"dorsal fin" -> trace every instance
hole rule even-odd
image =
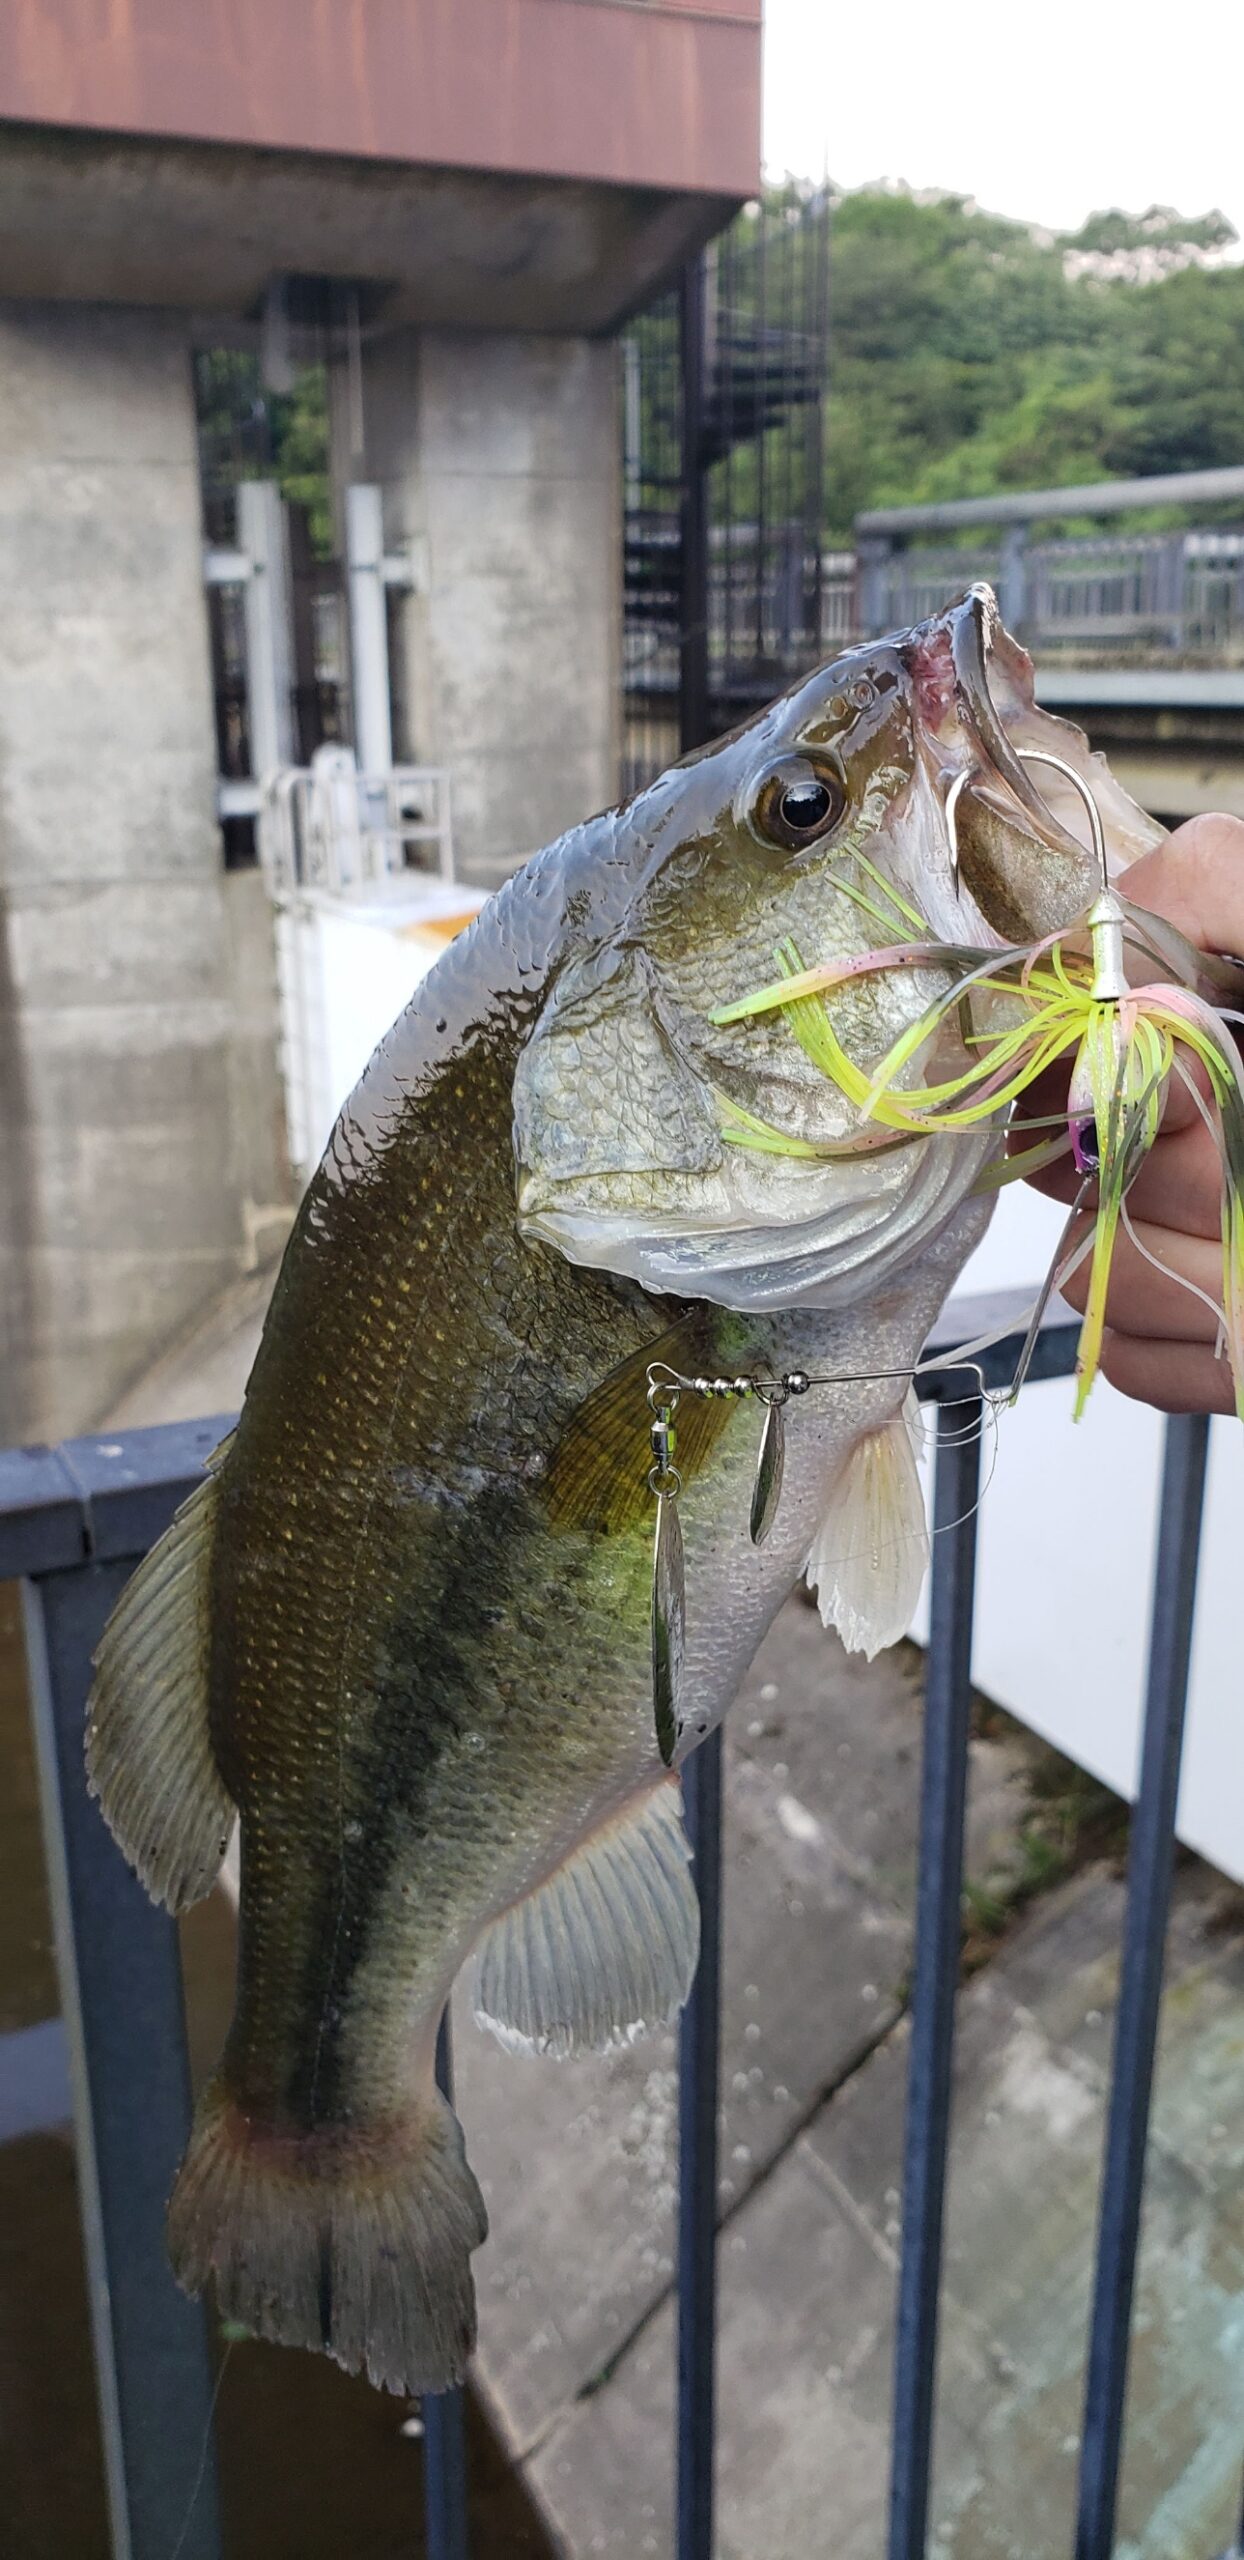
[[[647,1480],[652,1463],[647,1373],[650,1362],[661,1361],[685,1376],[717,1363],[705,1345],[702,1327],[689,1319],[643,1348],[613,1370],[577,1409],[553,1455],[546,1483],[550,1522],[556,1528],[581,1528],[604,1534],[626,1531],[651,1515],[654,1507]],[[735,1408],[733,1400],[684,1394],[677,1408],[674,1462],[685,1484],[706,1466]]]
[[[208,1892],[216,1876],[234,1822],[234,1808],[214,1762],[208,1727],[209,1577],[218,1487],[214,1472],[183,1502],[167,1532],[139,1565],[112,1613],[95,1658],[95,1679],[89,1704],[86,1747],[88,1780],[119,1845],[152,1897],[176,1912]],[[226,1442],[209,1463],[217,1469],[228,1447]]]
[[[669,2020],[687,1997],[698,1956],[699,1916],[677,1779],[664,1779],[589,1836],[550,1878],[489,1926],[476,1951],[474,2013],[504,2044],[518,2050],[564,2055],[604,2049]]]

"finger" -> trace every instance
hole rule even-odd
[[[1210,814],[1192,819],[1121,875],[1117,885],[1132,902],[1166,918],[1200,949],[1244,954],[1244,821],[1224,814]]]
[[[1219,1328],[1216,1310],[1222,1303],[1222,1247],[1170,1228],[1137,1222],[1135,1232],[1144,1253],[1125,1229],[1119,1231],[1112,1259],[1106,1303],[1107,1319],[1111,1329],[1134,1337],[1216,1343]],[[1091,1281],[1091,1257],[1087,1257],[1060,1287],[1067,1301],[1083,1313]],[[1088,1225],[1072,1238],[1075,1244]]]
[[[1210,1132],[1199,1122],[1195,1128],[1159,1138],[1127,1192],[1128,1212],[1134,1220],[1182,1230],[1206,1240],[1221,1238],[1222,1168],[1218,1147]],[[1030,1186],[1069,1206],[1080,1197],[1084,1179],[1069,1154],[1027,1176]],[[1084,1206],[1094,1209],[1098,1203],[1095,1183],[1085,1195]]]
[[[1158,1139],[1127,1194],[1128,1210],[1134,1221],[1181,1229],[1203,1239],[1221,1239],[1223,1181],[1222,1162],[1217,1143],[1202,1122],[1193,1128]]]
[[[1059,1067],[1048,1070],[1021,1094],[1008,1133],[1008,1149],[1013,1153],[1040,1138],[1055,1134],[1050,1128],[1033,1128],[1032,1123],[1064,1118],[1066,1111],[1071,1062],[1070,1055]],[[1161,1126],[1165,1135],[1205,1125],[1196,1101],[1180,1074],[1170,1074],[1164,1095]],[[1208,1096],[1208,1077],[1199,1060],[1186,1051],[1181,1053],[1181,1065],[1190,1072],[1204,1099]]]
[[[1103,1376],[1121,1393],[1168,1413],[1227,1413],[1235,1411],[1234,1385],[1228,1361],[1200,1343],[1129,1336],[1108,1331],[1104,1338],[1100,1365]]]

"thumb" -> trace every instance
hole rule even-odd
[[[1205,951],[1244,956],[1244,821],[1226,813],[1193,817],[1121,875],[1115,884],[1132,902],[1171,922],[1189,941]]]

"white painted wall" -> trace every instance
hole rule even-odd
[[[1083,1421],[1073,1423],[1071,1381],[1030,1386],[998,1425],[996,1456],[981,1514],[973,1678],[992,1698],[1123,1795],[1135,1795],[1163,1432],[1162,1418],[1098,1381]],[[1178,1816],[1179,1836],[1229,1875],[1244,1882],[1244,1433],[1225,1417],[1213,1429],[1188,1722]],[[1035,1292],[1057,1241],[1064,1212],[1019,1185],[1002,1197],[990,1231],[962,1276],[964,1291],[1022,1288]]]

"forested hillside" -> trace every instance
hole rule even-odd
[[[837,198],[831,214],[827,517],[830,534],[847,539],[855,512],[868,505],[980,494],[984,491],[1244,462],[1244,264],[1205,264],[1234,237],[1218,215],[1190,222],[1160,210],[1134,220],[1119,214],[1097,215],[1079,234],[1055,237],[974,210],[959,197],[919,200],[900,193],[864,191]]]

